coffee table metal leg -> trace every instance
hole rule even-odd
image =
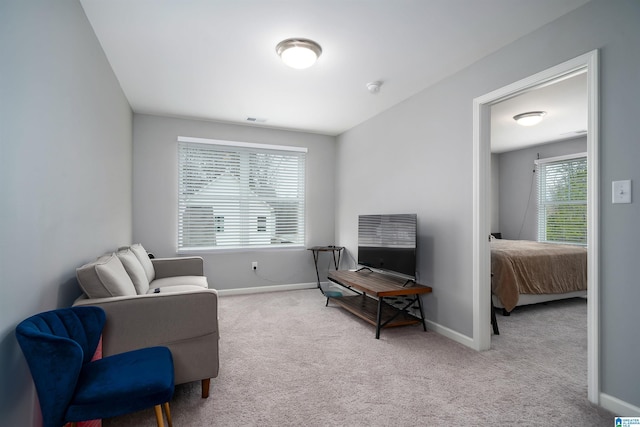
[[[423,329],[425,332],[427,331],[425,319],[422,305],[420,295],[416,295],[416,299],[417,299],[420,312],[421,319],[423,327]]]
[[[382,311],[383,297],[379,297],[378,300],[377,318],[376,331],[376,339],[379,339],[380,334],[381,326]]]

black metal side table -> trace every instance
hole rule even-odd
[[[329,245],[331,246],[316,246],[306,249],[312,251],[316,271],[317,281],[317,286],[321,291],[324,294],[320,284],[320,280],[318,268],[318,260],[320,252],[331,252],[333,257],[334,266],[337,271],[339,268],[341,253],[344,248],[345,247]]]

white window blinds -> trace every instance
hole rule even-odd
[[[585,245],[587,244],[587,162],[586,153],[580,153],[574,155],[537,160],[538,170],[538,241],[545,242],[563,243]]]
[[[305,170],[306,148],[279,146],[178,137],[178,252],[230,248],[248,248],[304,245],[305,217]]]

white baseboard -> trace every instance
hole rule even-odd
[[[317,283],[312,283],[291,284],[283,285],[276,285],[257,287],[246,288],[232,289],[218,289],[217,291],[219,296],[241,295],[262,293],[269,292],[289,291],[293,290],[310,289],[317,288]]]
[[[474,344],[473,339],[453,330],[431,321],[427,320],[426,319],[427,329],[437,333],[455,341],[470,348],[474,349]]]
[[[640,408],[621,400],[617,398],[604,393],[600,393],[600,406],[610,411],[616,416],[625,417],[640,417]]]

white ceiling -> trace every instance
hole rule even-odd
[[[496,153],[510,151],[541,144],[579,137],[586,135],[588,118],[588,105],[587,74],[584,72],[569,78],[562,78],[555,82],[522,94],[492,106],[491,111],[491,152]],[[541,122],[535,126],[525,127],[517,124],[513,118],[514,115],[533,111],[543,111],[547,113]]]
[[[248,124],[247,117],[264,119],[263,126],[337,135],[351,128],[581,5],[589,0],[205,0],[80,0],[87,16],[134,112]],[[276,43],[291,37],[311,38],[323,47],[323,55],[311,69],[297,70],[286,67],[275,53]],[[376,80],[384,82],[376,95],[367,92],[366,83]]]

